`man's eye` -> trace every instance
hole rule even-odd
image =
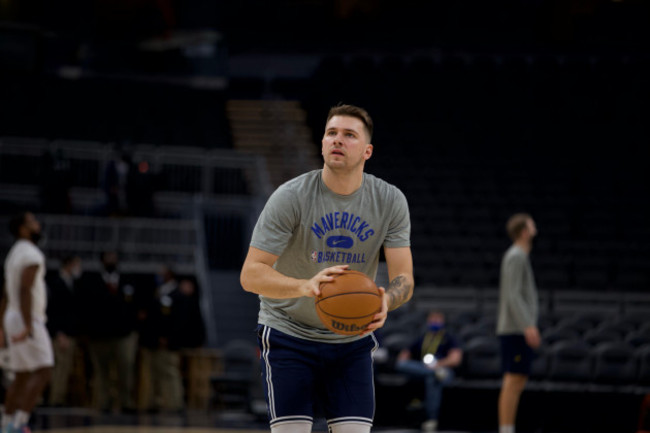
[[[354,134],[350,133],[347,133],[346,136],[349,137],[354,138]]]

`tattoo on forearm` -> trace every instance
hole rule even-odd
[[[390,283],[387,290],[388,300],[388,309],[393,310],[397,308],[401,305],[405,303],[410,297],[411,292],[413,287],[409,283],[405,277],[400,275],[393,279]]]

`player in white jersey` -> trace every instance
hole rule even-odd
[[[44,276],[46,271],[44,255],[36,245],[41,236],[41,225],[32,213],[25,212],[12,218],[9,224],[9,228],[16,241],[7,255],[4,266],[5,278],[4,294],[0,308],[3,319],[0,331],[0,342],[8,345],[10,356],[10,366],[16,377],[7,390],[5,398],[5,412],[2,419],[3,433],[27,433],[31,431],[28,426],[29,418],[50,379],[54,360],[51,341],[45,326],[46,318],[45,314],[47,298]]]

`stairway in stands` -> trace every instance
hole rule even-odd
[[[319,168],[320,162],[317,147],[313,142],[311,132],[306,123],[306,114],[297,101],[247,100],[231,100],[227,102],[226,111],[231,126],[233,147],[243,152],[260,155],[265,157],[270,178],[273,188],[290,179],[309,170]]]

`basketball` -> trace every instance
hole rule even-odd
[[[326,327],[334,333],[345,335],[356,335],[362,332],[373,319],[374,315],[382,309],[381,293],[373,280],[366,275],[357,271],[347,270],[343,273],[335,276],[334,280],[320,285],[321,294],[316,299],[315,305],[319,318]]]

